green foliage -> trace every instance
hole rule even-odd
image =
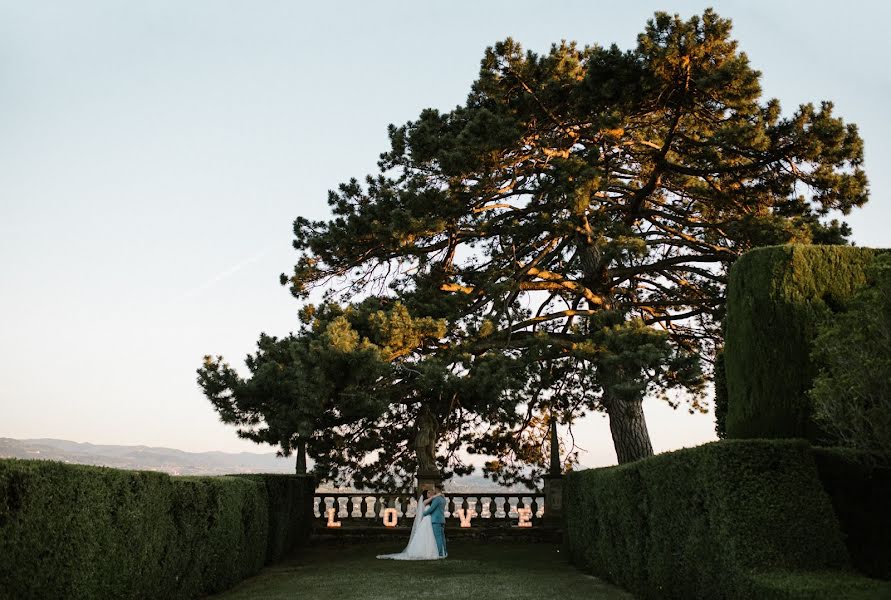
[[[818,369],[810,355],[819,325],[842,307],[866,281],[866,269],[876,254],[876,250],[843,246],[809,246],[787,245],[754,250],[741,257],[734,265],[729,278],[726,321],[725,364],[728,396],[726,423],[727,436],[734,438],[764,438],[798,437],[820,442],[824,435],[814,423],[812,403],[808,396]]]
[[[831,503],[821,487],[811,450],[800,441],[729,440],[660,455],[626,465],[571,473],[567,478],[564,499],[565,528],[564,544],[573,562],[601,577],[619,584],[643,598],[713,599],[726,598],[787,598],[752,577],[774,573],[824,572],[825,581],[855,580],[846,570],[848,559]],[[816,593],[814,598],[832,598],[829,594]]]
[[[751,580],[747,597],[769,600],[886,600],[891,596],[891,585],[882,583],[854,574],[839,572],[796,572],[782,571],[754,575]]]
[[[258,571],[266,562],[270,499],[262,482],[230,477],[174,477],[152,472],[128,471],[51,462],[0,459],[0,582],[0,596],[15,598],[190,598],[219,591]]]
[[[832,103],[806,104],[784,117],[777,99],[762,98],[758,74],[730,36],[731,22],[708,10],[687,20],[657,12],[631,50],[564,42],[539,55],[508,39],[486,50],[466,103],[446,113],[426,108],[412,121],[389,129],[390,149],[381,156],[379,171],[360,181],[353,178],[328,194],[333,218],[315,223],[301,217],[294,222],[297,265],[283,281],[299,299],[322,287],[340,303],[371,294],[398,297],[414,318],[427,317],[447,322],[445,339],[420,353],[420,362],[433,361],[448,384],[433,389],[455,391],[453,376],[463,377],[483,355],[500,354],[513,362],[511,380],[520,387],[500,389],[498,401],[470,409],[461,400],[436,411],[444,430],[452,432],[474,412],[480,432],[497,431],[499,439],[468,438],[467,442],[497,449],[502,464],[530,447],[501,443],[507,439],[524,440],[527,429],[556,415],[563,425],[591,410],[609,411],[612,429],[626,437],[647,436],[624,417],[646,386],[686,390],[695,410],[702,391],[702,369],[687,368],[690,362],[708,362],[721,342],[725,276],[730,264],[745,250],[769,244],[842,242],[851,230],[827,216],[833,209],[845,214],[867,201],[862,142],[855,127],[834,115]],[[651,337],[647,353],[622,352],[638,362],[623,378],[603,367],[607,354],[590,352],[590,343],[603,332],[604,312],[663,333]],[[617,347],[635,336],[616,326]],[[449,453],[462,435],[454,435],[442,448]]]
[[[304,448],[316,461],[316,472],[323,478],[332,478],[332,452],[350,452],[342,441],[356,429],[366,429],[387,412],[391,399],[381,387],[403,358],[443,334],[444,324],[428,318],[413,319],[401,303],[371,299],[345,308],[332,303],[305,307],[301,316],[303,323],[300,331],[281,339],[261,333],[256,354],[245,359],[251,377],[243,378],[220,357],[207,356],[198,372],[198,382],[224,422],[238,425],[238,435],[256,442],[279,446],[282,456],[298,451],[298,473],[305,472]]]
[[[723,439],[727,437],[726,430],[726,421],[728,397],[726,377],[726,373],[723,349],[716,354],[714,369],[714,392],[715,396],[714,409],[716,423],[715,428],[718,439]]]
[[[867,453],[839,448],[819,448],[814,450],[821,481],[831,499],[842,529],[850,556],[855,567],[869,576],[887,580],[891,578],[891,539],[888,534],[891,529],[891,513],[888,509],[888,501],[891,496],[891,466],[887,461]]]
[[[312,477],[293,475],[261,474],[247,474],[231,476],[251,480],[265,486],[268,517],[268,528],[266,536],[266,564],[274,563],[284,557],[295,548],[304,544],[309,538],[312,529],[313,501],[315,490],[315,481]]]
[[[891,456],[891,254],[880,254],[867,269],[867,284],[846,305],[844,310],[818,326],[818,334],[813,344],[812,360],[820,369],[809,395],[814,405],[814,418],[824,431],[841,445]]]

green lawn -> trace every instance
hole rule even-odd
[[[449,558],[443,561],[406,561],[376,560],[376,554],[399,552],[399,544],[383,543],[344,546],[331,544],[310,547],[293,557],[263,570],[258,576],[246,580],[229,591],[214,597],[220,599],[236,599],[257,598],[298,600],[391,600],[408,599],[415,600],[462,599],[485,600],[539,600],[551,598],[563,600],[632,600],[632,595],[581,572],[565,562],[555,544],[511,543],[490,543],[456,540],[449,543]]]

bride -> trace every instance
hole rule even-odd
[[[378,555],[377,559],[412,560],[436,560],[440,559],[431,521],[431,516],[423,516],[426,491],[418,500],[416,513],[408,544],[401,553]]]

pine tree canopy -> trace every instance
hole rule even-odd
[[[620,463],[652,453],[639,405],[645,393],[680,389],[699,410],[703,383],[720,340],[726,270],[739,254],[756,246],[787,243],[844,243],[851,230],[836,219],[868,201],[862,142],[855,126],[834,115],[832,103],[804,104],[785,115],[776,99],[762,99],[759,76],[730,35],[731,23],[709,10],[687,20],[657,12],[632,50],[562,42],[539,56],[509,38],[487,49],[466,102],[450,111],[423,110],[417,119],[389,129],[390,149],[381,155],[378,173],[342,184],[328,196],[333,217],[326,221],[295,220],[294,245],[299,255],[293,274],[281,277],[298,299],[325,288],[329,302],[374,296],[397,299],[411,317],[444,323],[442,337],[414,349],[415,393],[455,398],[438,406],[436,416],[444,424],[459,410],[475,413],[477,435],[453,434],[449,441],[498,456],[489,473],[508,477],[507,455],[533,463],[541,458],[525,435],[552,416],[567,425],[587,410],[607,411]],[[505,371],[480,385],[497,398],[480,401],[481,390],[467,390],[445,377],[421,385],[428,369],[461,380],[477,366]]]

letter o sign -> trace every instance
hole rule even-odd
[[[383,512],[383,523],[385,527],[394,527],[397,525],[398,517],[398,511],[394,508],[386,508]]]

